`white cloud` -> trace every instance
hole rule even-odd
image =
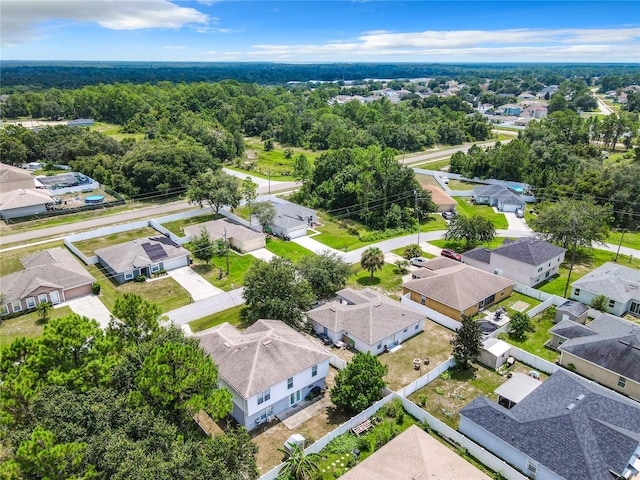
[[[105,28],[115,30],[129,30],[159,28],[177,29],[185,25],[194,24],[206,24],[209,20],[208,16],[193,8],[180,7],[166,0],[129,0],[125,1],[111,0],[55,0],[2,0],[1,33],[2,46],[13,46],[43,37],[38,33],[38,27],[45,22],[58,20],[88,23],[95,23]]]

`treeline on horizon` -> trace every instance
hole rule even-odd
[[[547,84],[557,84],[564,79],[576,76],[587,78],[611,75],[626,77],[624,84],[640,84],[640,65],[634,64],[524,64],[506,63],[468,64],[392,63],[340,63],[318,64],[252,63],[142,62],[76,62],[8,61],[0,61],[0,72],[2,79],[1,92],[44,90],[50,88],[78,88],[89,85],[121,83],[141,84],[168,81],[176,83],[213,82],[227,79],[260,84],[284,84],[291,81],[308,82],[313,80],[334,82],[375,78],[415,78],[445,76],[458,78],[461,82],[468,78],[487,78],[498,79],[512,76],[537,78]]]

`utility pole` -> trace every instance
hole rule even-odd
[[[229,272],[229,258],[228,249],[229,251],[228,245],[226,227],[224,230],[224,241],[225,245],[226,261],[226,273],[228,276]]]
[[[270,193],[270,169],[268,169],[268,194],[270,195],[271,191]]]
[[[417,231],[418,229],[417,236],[417,243],[419,246],[420,242],[420,225],[419,218],[418,205],[417,190],[414,189],[415,207],[417,223]]]
[[[617,262],[618,257],[623,239],[626,230],[627,229],[623,228],[622,233],[615,257],[614,262]]]

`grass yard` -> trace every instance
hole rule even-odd
[[[640,232],[633,231],[626,231],[623,236],[622,232],[616,231],[611,233],[605,242],[616,245],[621,245],[628,248],[636,249],[640,250]]]
[[[347,280],[347,286],[358,288],[363,288],[370,287],[376,290],[380,290],[389,295],[400,296],[402,288],[402,274],[395,265],[385,263],[383,268],[375,272],[372,278],[370,272],[362,269],[359,264],[353,265],[354,272]]]
[[[440,248],[449,248],[454,250],[458,252],[463,252],[469,250],[470,248],[465,247],[463,242],[443,239],[439,239],[430,241],[429,243]],[[491,242],[479,245],[488,248],[495,248],[501,245],[505,238],[503,237],[495,237]]]
[[[86,268],[94,277],[101,286],[100,298],[107,309],[112,310],[116,299],[125,293],[134,293],[140,296],[144,299],[159,305],[163,313],[180,307],[190,303],[190,294],[172,278],[167,276],[139,283],[131,281],[123,284],[118,284],[106,275],[106,271],[96,265],[91,265]]]
[[[489,219],[496,229],[508,229],[508,223],[504,214],[494,212],[493,207],[485,205],[476,205],[472,203],[470,198],[463,198],[459,197],[455,199],[458,204],[457,211],[462,214],[468,216],[472,216],[477,215]]]
[[[218,279],[220,269],[226,272],[226,261],[225,257],[217,257],[212,260],[209,266],[196,260],[194,264],[194,271],[209,281],[212,285],[225,291],[229,291],[242,286],[246,272],[257,259],[250,255],[239,255],[229,249],[229,275],[223,275],[221,279]]]
[[[450,163],[450,158],[445,159],[441,159],[428,161],[415,165],[412,164],[411,167],[437,171],[447,171]]]
[[[216,219],[215,213],[209,213],[185,219],[182,219],[164,223],[163,226],[176,235],[185,236],[182,229],[185,227],[198,224],[207,222]]]
[[[502,376],[495,371],[481,365],[474,363],[470,369],[466,370],[451,369],[444,373],[440,377],[410,396],[409,399],[426,411],[451,427],[457,430],[460,417],[458,411],[479,395],[484,395],[496,402],[498,397],[492,392],[507,380],[507,376]],[[509,371],[527,374],[532,368],[517,361],[514,367]],[[546,379],[547,375],[541,374],[541,379]]]
[[[389,389],[396,391],[414,381],[450,357],[452,348],[449,342],[453,339],[454,333],[446,328],[426,318],[424,325],[424,331],[401,344],[402,348],[393,352],[383,353],[378,357],[382,363],[388,366],[388,373],[385,378]],[[420,370],[415,370],[413,364],[414,358],[429,359],[429,365],[422,365]]]
[[[193,333],[213,327],[222,323],[227,322],[240,328],[245,327],[240,317],[240,312],[243,306],[236,306],[220,312],[215,313],[188,323]]]
[[[507,298],[491,306],[488,310],[494,312],[497,308],[502,307],[507,308],[507,316],[511,316],[518,310],[514,310],[513,307],[517,302],[523,302],[529,304],[524,311],[525,312],[538,305],[542,302],[538,300],[531,297],[529,297],[518,292],[513,291],[511,295]]]
[[[455,179],[450,179],[448,185],[451,190],[472,190],[476,187],[480,185],[478,184],[466,181],[463,181]]]
[[[354,250],[377,242],[378,241],[363,242],[359,239],[357,230],[363,228],[363,226],[353,221],[343,219],[336,221],[324,215],[320,220],[322,226],[314,228],[321,233],[312,238],[330,247],[338,250],[349,251]]]
[[[24,269],[24,267],[20,260],[22,258],[34,253],[42,251],[50,248],[59,247],[65,248],[63,241],[59,240],[58,241],[18,248],[6,251],[0,253],[0,276],[6,275],[20,271]]]
[[[96,250],[103,248],[112,246],[131,241],[135,239],[158,236],[163,235],[156,230],[150,227],[144,227],[138,229],[122,232],[104,236],[76,242],[73,243],[79,250],[87,256],[93,256]]]
[[[402,248],[395,249],[390,252],[393,253],[397,255],[402,256],[404,251],[406,247],[400,247]],[[422,250],[422,252],[421,256],[425,258],[435,258],[435,255],[433,255]]]
[[[303,258],[314,254],[313,252],[301,246],[294,242],[281,240],[276,238],[266,238],[266,248],[271,252],[296,264]]]
[[[32,312],[14,318],[2,321],[0,328],[0,348],[10,345],[15,339],[23,337],[28,338],[35,338],[41,336],[43,329],[43,325],[37,323],[38,317],[38,312]],[[49,320],[59,318],[73,313],[71,309],[67,306],[49,309]]]
[[[434,186],[440,188],[441,188],[439,183],[438,183],[432,175],[418,174],[416,174],[415,177],[416,179],[423,188],[428,185],[430,186]]]
[[[505,341],[539,357],[553,363],[557,361],[560,357],[559,353],[551,349],[545,348],[544,344],[551,339],[551,334],[547,331],[555,325],[554,320],[556,310],[555,307],[550,307],[532,319],[531,324],[534,329],[533,333],[528,331],[523,339],[516,339],[506,334],[501,334],[500,338]]]
[[[446,230],[447,224],[443,218],[440,213],[431,213],[427,218],[421,219],[420,224],[420,231],[423,232]]]
[[[585,275],[596,268],[607,262],[613,261],[616,253],[603,250],[593,249],[582,249],[577,252],[575,263],[571,276],[571,283]],[[571,255],[568,251],[565,260],[558,270],[558,273],[549,280],[539,285],[537,288],[542,291],[563,297],[568,275],[570,265]],[[640,269],[640,258],[634,257],[631,262],[628,256],[620,255],[618,258],[618,263],[623,266]]]
[[[145,134],[141,133],[121,133],[121,125],[99,122],[97,122],[92,126],[88,128],[92,131],[98,131],[119,141],[121,141],[126,138],[130,138],[137,141],[145,139]]]

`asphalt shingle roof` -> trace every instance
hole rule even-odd
[[[579,316],[586,312],[589,308],[580,302],[569,300],[557,307],[556,311],[563,311],[571,314],[575,316]]]
[[[587,326],[578,323],[568,319],[564,320],[564,319],[547,331],[553,334],[561,336],[568,339],[578,338],[588,336],[597,335],[596,332]]]
[[[477,397],[460,411],[460,415],[467,418],[567,480],[609,480],[613,478],[610,471],[621,473],[627,465],[640,440],[640,404],[598,385],[566,372],[559,370],[510,410],[482,396]]]
[[[611,300],[617,301],[625,303],[632,299],[640,299],[640,270],[638,270],[623,266],[610,262],[608,262],[572,283],[572,287],[581,289],[596,294],[603,294]]]
[[[174,242],[168,238],[163,236],[143,238],[96,250],[95,253],[100,259],[111,267],[116,272],[124,272],[143,267],[160,262],[189,255],[189,251]],[[158,245],[162,248],[163,254],[152,260],[145,249],[144,244],[149,244],[152,246]]]
[[[509,241],[498,247],[492,250],[482,247],[478,247],[465,253],[464,256],[489,264],[492,255],[498,255],[512,259],[526,264],[535,266],[540,265],[566,252],[566,249],[557,246],[548,242],[532,237],[526,237],[513,241]]]

